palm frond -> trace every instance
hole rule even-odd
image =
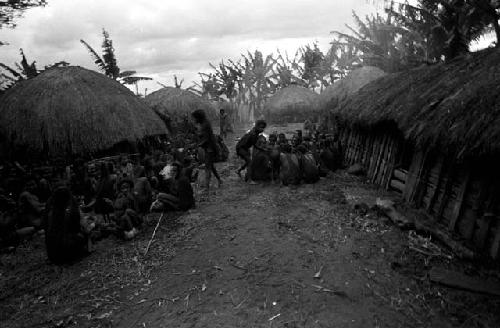
[[[80,42],[86,47],[89,52],[91,56],[94,60],[94,62],[103,73],[106,73],[106,65],[104,61],[99,55],[88,43],[81,39]]]

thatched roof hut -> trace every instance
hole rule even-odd
[[[354,94],[365,85],[387,74],[384,71],[376,67],[370,66],[364,66],[353,71],[343,79],[337,81],[321,92],[320,97],[320,105],[322,109],[329,110],[336,107],[338,104],[349,96]]]
[[[165,87],[149,94],[145,98],[146,102],[159,114],[163,117],[168,117],[172,118],[177,117],[181,118],[186,115],[189,117],[192,112],[198,109],[204,109],[207,115],[210,120],[214,120],[217,117],[215,108],[212,105],[209,100],[203,98],[187,90],[173,87]]]
[[[87,154],[107,149],[124,140],[135,141],[146,136],[166,134],[166,127],[156,114],[139,98],[123,85],[99,73],[79,67],[49,68],[35,78],[20,82],[4,93],[0,99],[0,142],[4,151],[15,152],[21,150],[26,154],[38,153],[47,158],[60,157],[75,154]]]
[[[477,155],[495,152],[500,152],[500,61],[500,51],[496,49],[489,49],[458,58],[451,62],[430,66],[425,66],[405,72],[391,74],[365,86],[355,95],[342,102],[335,110],[344,120],[359,126],[372,127],[385,123],[395,124],[405,137],[416,144],[424,147],[431,146],[448,149],[453,148],[459,157],[463,155]]]
[[[311,90],[297,85],[290,85],[290,86],[280,89],[266,101],[265,108],[267,119],[271,122],[302,122],[306,119],[311,119],[311,116],[318,114],[319,110],[318,94]]]

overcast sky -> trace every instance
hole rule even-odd
[[[278,49],[292,53],[302,45],[317,41],[322,49],[326,50],[331,39],[329,32],[333,30],[345,30],[344,25],[352,22],[352,9],[362,15],[377,11],[371,0],[174,0],[48,0],[49,6],[28,10],[22,18],[17,20],[17,28],[0,30],[0,40],[9,42],[9,46],[0,46],[0,62],[12,65],[20,59],[19,48],[23,48],[29,61],[36,60],[39,67],[62,60],[91,69],[96,69],[87,51],[78,40],[83,39],[100,52],[102,37],[101,31],[103,27],[109,32],[115,48],[119,66],[122,70],[135,70],[141,75],[152,77],[163,84],[173,85],[173,74],[185,79],[184,87],[190,86],[192,80],[199,80],[197,72],[210,72],[208,62],[217,63],[222,59],[237,59],[241,53],[257,49],[267,54]],[[155,83],[141,83],[141,89],[148,87],[148,92],[161,87]]]

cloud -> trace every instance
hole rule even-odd
[[[11,45],[0,47],[1,61],[8,64],[19,61],[19,48],[23,48],[29,59],[36,59],[38,64],[42,66],[64,59],[72,64],[95,69],[93,62],[79,40],[84,39],[96,49],[100,49],[102,38],[101,32],[103,27],[109,32],[114,43],[120,67],[124,69],[134,69],[144,75],[157,77],[170,84],[174,72],[188,80],[197,79],[197,72],[209,70],[208,62],[216,63],[225,58],[236,58],[247,50],[258,49],[267,53],[278,48],[292,52],[302,45],[317,41],[323,49],[327,49],[330,30],[344,30],[344,24],[352,22],[351,11],[356,10],[360,15],[375,10],[366,0],[338,1],[306,0],[220,0],[216,1],[194,0],[105,0],[49,0],[48,7],[31,9],[13,30],[0,30],[0,40],[8,41]]]

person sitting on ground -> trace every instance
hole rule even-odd
[[[276,145],[278,141],[278,137],[277,132],[273,132],[273,133],[269,135],[268,145],[272,147]]]
[[[258,140],[255,147],[253,148],[251,165],[251,179],[254,181],[266,181],[270,180],[271,176],[271,170],[270,149],[268,146],[266,138],[264,135],[259,135]]]
[[[114,203],[115,217],[115,222],[117,223],[118,227],[119,236],[125,239],[131,239],[137,235],[142,224],[142,219],[138,214],[136,210],[136,200],[133,193],[134,184],[131,179],[125,178],[119,182],[119,192]]]
[[[50,261],[56,264],[64,264],[76,260],[89,252],[91,247],[91,242],[89,236],[89,231],[82,229],[82,217],[78,205],[69,188],[61,184],[55,190],[47,205],[47,211],[45,229],[45,238],[47,254]]]
[[[76,197],[83,197],[83,203],[87,205],[92,202],[95,198],[95,189],[96,181],[89,176],[88,169],[82,160],[76,160],[74,166],[74,173],[71,178],[70,182],[71,190],[72,194]]]
[[[31,226],[41,230],[42,226],[42,215],[45,208],[45,204],[41,202],[38,197],[35,193],[37,188],[37,184],[33,178],[28,178],[23,189],[23,190],[19,196],[18,204],[19,216],[19,222],[22,227],[27,227]]]
[[[137,177],[134,184],[133,193],[137,203],[137,210],[139,215],[143,216],[147,214],[151,205],[153,196],[152,189],[151,185],[148,179],[145,175],[145,170],[141,165],[140,168],[135,174]]]
[[[0,250],[5,247],[15,246],[19,242],[19,238],[16,232],[16,203],[4,189],[0,187]]]
[[[239,175],[241,179],[241,170],[247,169],[245,177],[245,181],[249,181],[250,184],[257,184],[251,179],[252,175],[251,170],[251,157],[250,148],[255,147],[258,140],[259,135],[264,131],[267,125],[264,120],[258,120],[253,128],[242,137],[238,142],[236,146],[236,154],[246,162],[237,170],[238,177]]]
[[[157,200],[152,204],[151,209],[153,211],[187,211],[195,206],[194,193],[189,179],[181,173],[182,164],[175,161],[172,165],[170,173],[171,177],[167,178],[169,181],[164,183],[165,188],[162,189],[158,195]]]
[[[100,170],[100,178],[96,188],[96,199],[94,207],[95,213],[103,215],[105,221],[109,221],[109,216],[114,210],[113,205],[113,201],[115,197],[116,192],[116,188],[115,183],[110,175],[107,163],[101,163]]]
[[[38,181],[38,186],[35,193],[38,197],[41,203],[46,203],[50,197],[52,193],[50,182],[45,178],[40,178]]]
[[[285,151],[285,147],[286,149],[288,144],[289,146],[289,143],[287,139],[285,134],[284,133],[280,133],[278,136],[278,140],[277,143],[280,148],[280,151],[283,152]]]

